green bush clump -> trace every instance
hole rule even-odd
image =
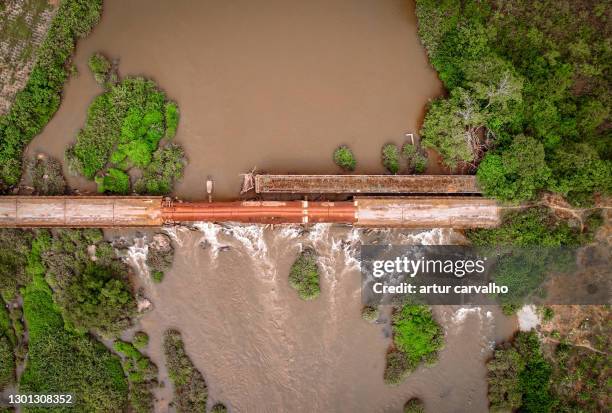
[[[135,348],[139,350],[146,348],[149,342],[149,336],[144,332],[140,331],[135,334],[133,339],[132,342]]]
[[[127,173],[119,169],[114,168],[110,168],[104,176],[96,176],[95,181],[98,186],[98,192],[102,193],[109,192],[119,194],[128,194],[130,189],[130,179]]]
[[[409,172],[419,173],[423,173],[427,166],[427,158],[422,150],[415,145],[409,143],[405,143],[402,148],[402,156],[407,160],[408,164]]]
[[[423,403],[419,398],[413,398],[409,400],[408,400],[404,406],[404,408],[403,412],[406,413],[425,413],[425,411]]]
[[[135,183],[135,191],[141,194],[158,195],[164,195],[171,192],[174,183],[182,177],[185,164],[185,154],[183,148],[179,145],[172,143],[156,150],[153,154],[152,162],[144,169],[142,177]]]
[[[32,251],[29,257],[28,269],[32,275],[32,280],[25,289],[23,296],[23,307],[29,335],[28,356],[25,369],[20,379],[20,391],[27,393],[49,394],[70,393],[75,394],[75,406],[58,407],[55,411],[68,412],[72,411],[95,412],[123,412],[127,402],[128,386],[119,359],[113,355],[101,344],[86,334],[82,335],[65,330],[64,321],[53,300],[51,290],[44,279],[44,268],[40,255],[45,245],[50,242],[48,236],[43,233],[34,241]],[[26,412],[42,411],[46,408],[27,407]]]
[[[302,300],[310,300],[318,297],[320,293],[319,274],[319,269],[316,260],[316,255],[314,251],[310,249],[307,249],[300,253],[290,270],[289,279],[290,286],[295,289]]]
[[[169,376],[174,385],[174,390],[175,394],[173,404],[178,413],[205,413],[208,395],[208,391],[206,383],[203,376],[195,367],[186,352],[183,341],[179,332],[175,330],[169,330],[165,332],[163,346]]]
[[[81,333],[93,331],[104,336],[115,336],[131,325],[131,320],[136,312],[136,304],[133,292],[127,278],[127,266],[114,256],[100,260],[92,261],[88,251],[90,244],[88,240],[102,238],[94,235],[92,229],[87,232],[76,230],[61,230],[46,236],[46,242],[41,245],[42,271],[46,271],[46,278],[53,290],[53,297],[66,321],[67,326]],[[99,240],[95,246],[96,250],[104,248],[109,244]]]
[[[155,186],[150,180],[160,178],[161,182],[154,188],[158,194],[170,192],[174,181],[182,177],[184,154],[181,148],[175,144],[160,147],[160,141],[169,133],[168,128],[176,128],[178,114],[175,103],[169,104],[164,93],[158,89],[154,82],[141,78],[127,78],[117,84],[109,84],[106,92],[96,97],[90,106],[85,126],[77,135],[77,142],[65,152],[72,170],[96,181],[99,191],[125,194],[130,191],[130,181],[127,173],[132,167],[142,170],[143,177],[136,186],[139,192],[150,192],[148,186]]]
[[[175,135],[178,127],[179,117],[179,110],[177,104],[173,102],[168,102],[165,106],[165,110],[166,132],[165,137],[168,139],[172,139]]]
[[[109,76],[110,72],[112,66],[110,62],[103,54],[99,53],[95,53],[90,57],[88,61],[88,65],[95,78],[96,82],[102,85],[106,82]]]
[[[394,144],[385,144],[382,149],[382,164],[390,173],[395,174],[399,173],[400,165],[400,158],[399,151],[398,147]]]
[[[21,175],[21,160],[23,150],[33,137],[43,129],[59,107],[63,85],[69,74],[66,63],[70,58],[74,50],[76,40],[85,36],[98,21],[101,13],[102,0],[64,0],[60,4],[51,24],[46,37],[37,52],[38,57],[25,88],[17,93],[9,112],[0,118],[0,188],[5,189],[18,183]]]
[[[362,318],[366,321],[372,322],[377,320],[378,319],[380,314],[378,308],[370,306],[365,306],[362,310],[361,314]]]
[[[153,240],[148,245],[148,251],[146,263],[151,272],[151,277],[154,282],[159,283],[163,280],[164,275],[164,271],[168,270],[172,264],[174,257],[174,250],[169,236],[161,233],[153,235]]]
[[[157,367],[146,357],[139,352],[135,345],[122,341],[116,341],[113,345],[114,350],[123,356],[122,368],[127,376],[130,390],[129,395],[130,406],[134,412],[143,413],[147,413],[153,410],[154,406],[154,396],[152,392],[153,387],[157,384]]]
[[[449,92],[448,97],[437,99],[430,105],[421,130],[424,146],[437,150],[446,164],[452,168],[460,166],[478,167],[477,177],[486,194],[507,201],[522,201],[534,199],[542,191],[552,191],[563,195],[573,204],[581,206],[592,204],[595,193],[610,194],[612,190],[612,167],[610,121],[611,98],[609,74],[611,66],[609,39],[612,33],[607,14],[591,4],[545,0],[535,4],[527,0],[494,1],[418,0],[416,10],[419,23],[419,35],[427,50],[431,62]]]
[[[356,161],[354,156],[352,152],[348,146],[342,145],[335,150],[333,156],[334,162],[341,168],[347,171],[353,171],[356,166]]]
[[[384,377],[385,381],[390,384],[396,384],[400,382],[412,371],[422,363],[431,364],[436,361],[438,352],[443,346],[443,332],[439,324],[435,321],[429,308],[419,305],[411,305],[407,304],[394,314],[393,318],[394,348],[387,355],[387,364]]]
[[[551,390],[551,381],[552,367],[543,355],[537,333],[533,332],[519,332],[511,344],[506,343],[496,349],[492,360],[487,363],[490,407],[493,412],[501,411],[552,412],[554,407],[557,403],[556,397]]]

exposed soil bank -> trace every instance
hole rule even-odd
[[[161,284],[153,284],[143,276],[147,296],[152,300],[155,309],[144,317],[140,325],[151,337],[149,352],[154,362],[163,366],[161,339],[164,330],[175,327],[182,332],[189,354],[198,368],[205,374],[212,399],[223,401],[236,412],[370,412],[399,411],[404,402],[415,395],[422,398],[431,412],[487,412],[486,362],[494,342],[507,339],[516,326],[495,308],[436,307],[434,311],[444,328],[446,345],[434,367],[418,369],[400,386],[387,386],[383,381],[386,351],[391,342],[388,315],[382,316],[377,325],[361,319],[361,278],[355,259],[357,243],[374,241],[410,244],[453,242],[458,236],[450,231],[433,230],[424,232],[360,231],[317,224],[306,234],[296,227],[271,230],[258,226],[240,226],[222,227],[202,224],[198,231],[179,230],[173,233],[177,249],[174,264]],[[322,270],[321,295],[315,300],[308,302],[301,301],[288,282],[289,268],[300,248],[313,247],[320,255],[319,264]],[[171,397],[167,387],[160,395],[167,400]],[[165,403],[160,403],[159,412],[164,411]]]
[[[434,70],[430,67],[418,38],[413,2],[404,0],[338,0],[196,1],[106,0],[102,20],[90,36],[79,43],[75,62],[80,74],[68,82],[61,107],[44,132],[30,144],[29,154],[42,150],[63,160],[63,152],[84,124],[87,108],[93,97],[101,92],[87,68],[87,58],[97,50],[119,60],[121,76],[141,74],[154,79],[181,108],[181,121],[176,139],[185,146],[190,163],[175,194],[186,199],[203,198],[206,175],[212,175],[216,182],[215,198],[235,198],[238,194],[241,174],[255,167],[277,173],[338,173],[331,154],[338,144],[349,144],[357,158],[357,173],[383,173],[379,152],[385,142],[404,143],[406,133],[417,132],[428,100],[440,94],[442,88]],[[94,191],[96,186],[82,179],[69,177],[71,186]]]

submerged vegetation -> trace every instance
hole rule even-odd
[[[68,62],[74,50],[76,39],[86,36],[99,19],[101,11],[102,0],[62,0],[45,39],[38,49],[36,62],[24,89],[17,93],[10,109],[6,115],[0,117],[0,187],[5,190],[17,184],[22,174],[22,152],[31,139],[43,129],[59,107],[63,85],[69,75]]]
[[[307,249],[302,251],[290,269],[289,280],[290,285],[295,289],[302,300],[310,300],[319,296],[320,292],[319,269],[317,263],[316,253],[312,249]]]
[[[195,367],[186,352],[184,343],[179,332],[175,330],[169,330],[165,332],[163,346],[169,376],[173,383],[175,394],[173,404],[178,413],[205,413],[207,404],[208,394],[208,389],[203,376]]]
[[[479,166],[477,176],[486,194],[506,201],[523,201],[533,199],[543,190],[559,193],[576,205],[592,204],[594,193],[609,194],[612,190],[612,163],[610,159],[612,145],[609,119],[611,50],[609,46],[611,30],[606,4],[593,1],[565,1],[549,0],[535,3],[527,0],[449,1],[417,0],[417,11],[420,37],[428,52],[431,62],[449,92],[448,98],[441,98],[431,104],[422,128],[423,144],[438,151],[447,165],[453,167],[464,165]]]
[[[423,403],[420,399],[416,398],[411,398],[413,399],[408,400],[404,406],[403,413],[425,413],[425,411]]]
[[[126,194],[131,190],[130,178],[128,174],[132,169],[139,170],[142,176],[135,186],[138,192],[158,195],[170,193],[174,182],[182,177],[184,162],[184,153],[178,145],[161,143],[164,138],[170,139],[174,136],[178,122],[178,107],[172,102],[167,101],[166,95],[151,81],[139,77],[125,79],[117,83],[106,83],[107,90],[95,98],[89,109],[85,127],[78,133],[76,143],[65,152],[72,170],[81,174],[89,179],[95,179],[99,192]]]
[[[384,377],[385,382],[391,384],[398,384],[411,372],[417,368],[421,363],[432,364],[437,360],[438,351],[443,347],[443,330],[433,317],[430,309],[426,306],[405,304],[393,314],[393,339],[394,347],[387,353],[387,362]]]

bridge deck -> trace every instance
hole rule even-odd
[[[373,194],[477,194],[481,192],[477,185],[475,176],[465,175],[265,175],[255,175],[255,193],[287,193],[300,194],[315,193],[320,194],[324,193]]]
[[[162,226],[161,205],[162,197],[124,197],[102,196],[51,197],[39,196],[1,196],[0,201],[0,226],[5,227],[135,227]]]

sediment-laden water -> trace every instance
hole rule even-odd
[[[166,328],[176,328],[182,331],[190,355],[209,383],[211,398],[225,402],[237,412],[376,412],[399,411],[404,402],[414,395],[423,398],[430,412],[486,412],[488,407],[485,360],[490,356],[494,341],[507,338],[514,329],[514,323],[502,316],[496,308],[435,307],[434,312],[445,329],[445,346],[435,366],[419,368],[400,386],[388,386],[382,382],[386,351],[391,342],[388,309],[377,323],[371,324],[361,319],[360,274],[356,253],[360,243],[444,244],[461,241],[462,237],[453,231],[433,230],[420,232],[368,231],[320,224],[304,230],[299,227],[223,226],[197,223],[193,228],[179,227],[166,229],[178,247],[173,267],[160,285],[153,285],[137,263],[144,258],[142,249],[132,248],[132,260],[154,308],[141,320],[141,327],[151,335],[150,353],[154,361],[162,365],[161,337]],[[312,246],[320,255],[321,295],[313,301],[302,302],[288,284],[289,268],[300,249]],[[164,411],[171,396],[170,387],[160,391],[159,411]]]
[[[180,107],[181,119],[176,140],[184,146],[190,162],[175,193],[186,200],[205,197],[205,181],[208,174],[215,179],[215,199],[229,199],[238,196],[241,181],[239,174],[253,169],[275,173],[337,173],[338,169],[332,161],[333,150],[340,144],[349,144],[357,157],[357,173],[384,173],[379,154],[384,143],[406,141],[405,134],[418,132],[427,102],[443,92],[435,71],[429,65],[418,37],[413,2],[405,0],[238,0],[226,1],[204,0],[105,0],[102,20],[89,37],[79,42],[74,62],[79,74],[67,83],[61,107],[44,131],[29,145],[29,153],[45,152],[62,159],[67,146],[74,141],[77,131],[84,125],[88,104],[102,90],[95,82],[87,66],[87,59],[98,50],[119,61],[120,76],[143,75],[154,79]],[[70,185],[83,190],[95,191],[95,185],[81,178],[70,177]]]

